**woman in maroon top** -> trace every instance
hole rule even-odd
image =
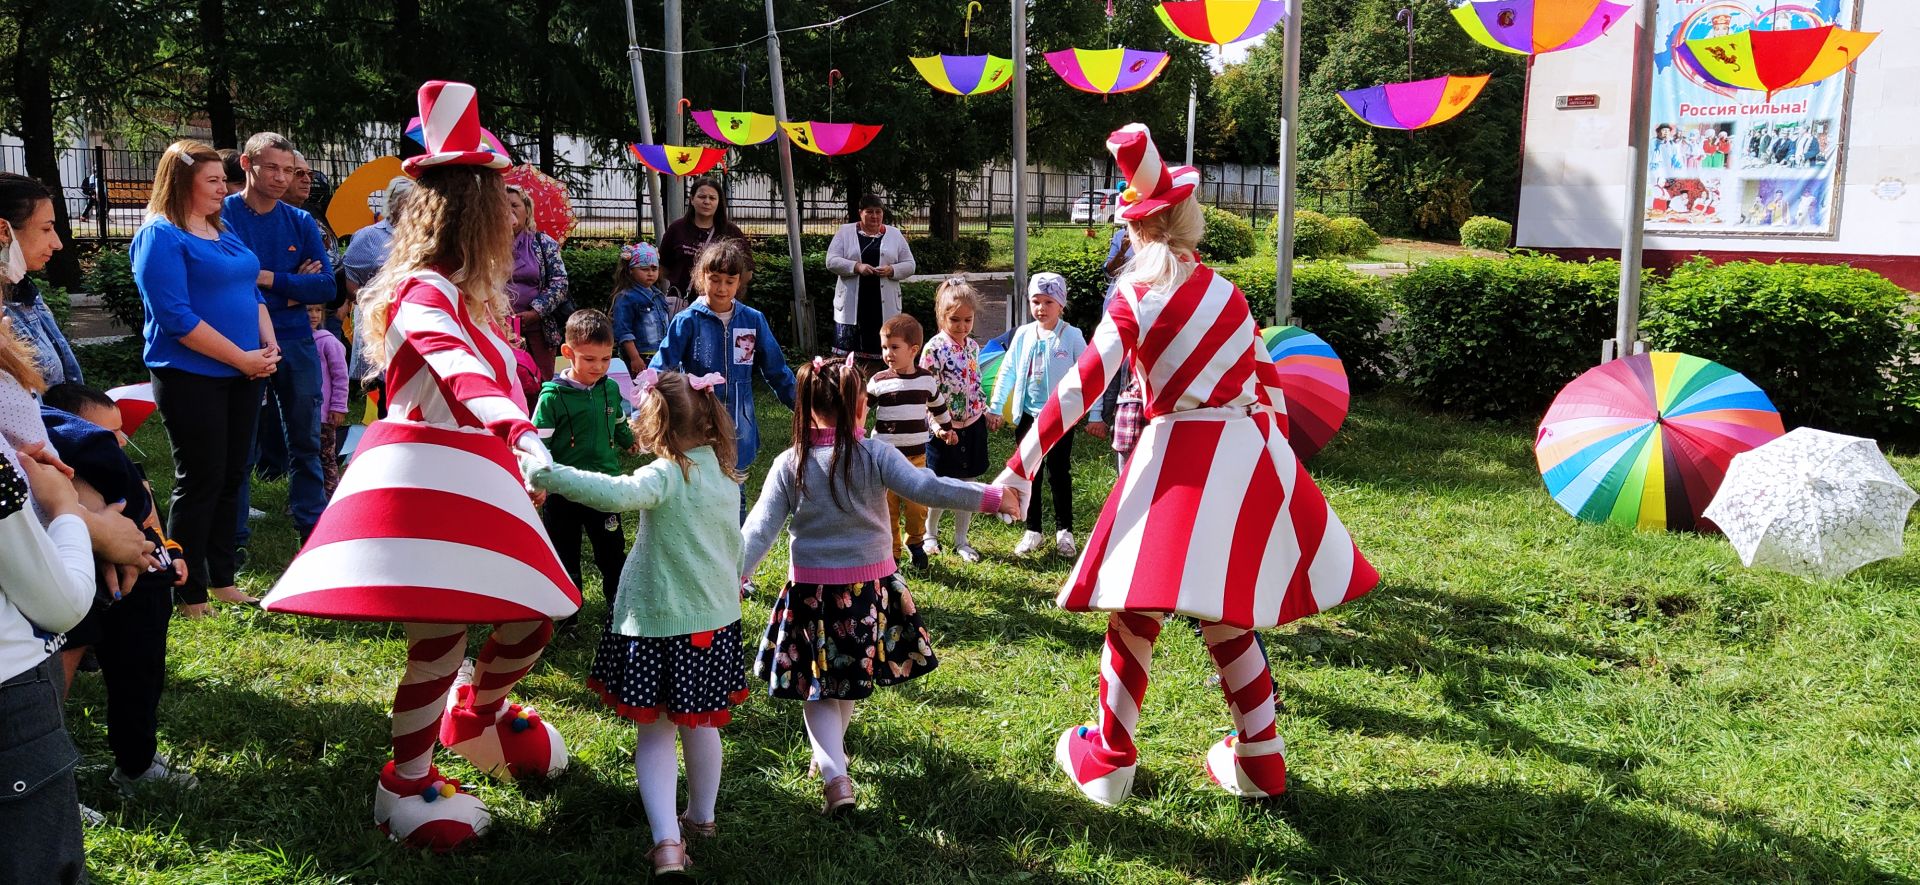
[[[697,253],[709,243],[725,239],[736,239],[747,245],[747,236],[727,218],[725,190],[718,178],[709,176],[696,180],[689,191],[689,213],[668,225],[659,243],[662,278],[669,299],[680,299],[674,306],[676,311],[693,302],[697,297],[689,284]],[[750,257],[748,274],[741,284],[743,292],[751,278],[752,262]]]

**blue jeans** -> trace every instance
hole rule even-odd
[[[266,380],[276,395],[289,461],[289,502],[295,527],[304,534],[316,524],[328,501],[320,455],[321,368],[316,348],[309,329],[305,335],[281,334],[282,359],[276,372]],[[250,495],[248,487],[243,486],[237,515],[236,542],[243,547],[250,539],[250,528],[247,521]]]

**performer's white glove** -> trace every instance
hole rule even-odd
[[[1016,493],[1016,498],[1021,506],[1019,515],[1000,514],[1000,518],[1005,523],[1011,523],[1019,519],[1024,519],[1026,507],[1031,506],[1032,481],[1021,477],[1007,468],[994,480],[993,484]]]
[[[532,484],[532,479],[536,473],[552,468],[554,462],[546,446],[536,432],[528,432],[521,435],[514,444],[515,455],[528,490],[537,491]]]

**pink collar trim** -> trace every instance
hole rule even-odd
[[[812,428],[809,432],[808,442],[810,446],[830,446],[836,443],[837,434],[835,430],[827,428]],[[864,439],[864,428],[856,427],[853,432],[856,441]]]

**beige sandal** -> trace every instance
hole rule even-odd
[[[683,814],[678,817],[679,824],[684,836],[691,836],[706,839],[716,838],[718,831],[717,821],[697,822],[691,820]]]
[[[210,588],[207,593],[210,599],[229,604],[242,605],[251,605],[259,603],[259,598],[249,595],[235,587],[222,587],[220,588]]]
[[[831,780],[823,785],[823,814],[833,816],[843,810],[854,807],[856,800],[854,784],[848,776],[842,775]]]
[[[692,866],[683,841],[665,840],[656,844],[648,853],[647,857],[652,862],[654,875],[661,875],[683,873]]]

